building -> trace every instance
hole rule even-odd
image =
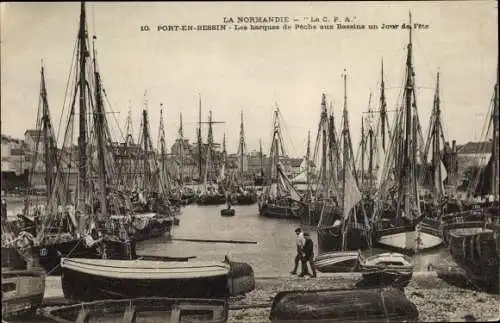
[[[44,143],[42,142],[43,134],[43,130],[31,129],[30,130],[26,130],[24,134],[24,141],[28,150],[29,151],[33,153],[38,151],[38,153],[43,153],[44,149]]]

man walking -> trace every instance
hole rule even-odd
[[[296,242],[297,254],[294,261],[294,269],[289,273],[293,275],[296,274],[299,262],[300,261],[302,260],[303,248],[305,241],[304,235],[300,227],[295,230],[296,236]]]
[[[303,276],[308,275],[311,277],[316,277],[316,271],[313,259],[314,259],[314,244],[311,238],[309,233],[304,233],[305,241],[303,248],[302,267],[302,271],[299,277],[305,277]],[[311,276],[308,271],[307,262],[310,266],[313,274]]]

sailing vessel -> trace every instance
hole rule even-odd
[[[347,76],[344,70],[343,80],[344,82],[344,101],[343,118],[342,141],[342,161],[341,186],[339,194],[341,198],[340,207],[336,204],[324,205],[320,220],[317,227],[318,237],[318,244],[319,256],[323,253],[330,253],[331,257],[340,259],[338,264],[342,266],[343,261],[351,262],[354,254],[348,253],[346,258],[345,251],[363,249],[365,249],[371,246],[371,233],[367,216],[362,203],[362,196],[358,186],[354,162],[349,126],[347,106],[347,94],[346,90]],[[332,253],[332,251],[340,251],[340,253]],[[335,172],[333,176],[337,176]]]
[[[421,223],[420,230],[422,236],[420,238],[425,241],[425,245],[430,248],[442,245],[441,217],[448,213],[454,213],[463,210],[463,204],[457,199],[452,197],[446,192],[444,184],[447,180],[448,175],[447,166],[451,169],[454,165],[450,165],[445,166],[444,162],[445,154],[449,153],[446,143],[444,141],[445,136],[443,130],[441,119],[440,94],[439,79],[440,75],[438,71],[436,81],[436,88],[434,96],[433,109],[431,116],[429,129],[426,143],[423,154],[425,158],[431,153],[431,160],[429,166],[424,158],[422,167],[424,172],[421,178],[421,186],[427,189],[427,194],[423,194],[423,199],[420,204],[424,216]]]
[[[443,238],[447,243],[449,252],[457,264],[464,269],[470,279],[480,287],[490,291],[497,292],[499,287],[500,241],[499,237],[500,229],[499,190],[500,181],[499,140],[500,136],[499,123],[499,95],[498,72],[497,68],[497,78],[494,90],[493,103],[488,115],[488,130],[492,130],[491,157],[485,171],[490,176],[482,176],[490,179],[488,183],[481,183],[485,186],[490,183],[488,191],[492,196],[492,201],[487,205],[474,209],[447,215],[442,217]],[[476,185],[481,184],[476,181]]]
[[[419,146],[423,141],[420,130],[415,90],[415,74],[412,61],[412,28],[409,28],[409,42],[407,46],[406,71],[405,84],[403,94],[403,103],[396,116],[394,131],[386,155],[380,178],[373,219],[374,225],[374,240],[376,244],[410,253],[436,246],[433,237],[428,237],[425,232],[420,232],[417,226],[422,218],[422,212],[420,208],[420,195],[417,158],[420,151]],[[409,26],[411,26],[411,13]]]
[[[60,257],[99,258],[103,257],[125,259],[130,257],[131,251],[123,222],[116,228],[110,226],[109,217],[110,213],[123,211],[125,202],[118,192],[114,192],[110,178],[113,174],[112,163],[112,156],[108,153],[109,127],[106,121],[103,103],[103,91],[100,74],[97,69],[95,50],[93,50],[93,65],[89,63],[90,57],[86,21],[85,4],[81,3],[80,24],[78,34],[78,48],[77,73],[70,113],[62,150],[58,157],[59,165],[55,178],[50,200],[42,217],[41,227],[34,241],[33,252],[38,256],[40,265],[50,274],[60,274]],[[78,155],[78,184],[75,197],[71,196],[68,178],[71,174],[72,158]],[[72,147],[73,125],[77,93],[79,96],[79,130],[78,151]],[[88,114],[93,115],[93,122],[89,126]],[[97,174],[90,171],[97,168]],[[94,75],[87,77],[89,71]],[[90,82],[94,87],[89,86]]]
[[[246,175],[248,171],[248,159],[245,138],[243,116],[243,111],[241,111],[240,137],[239,141],[238,150],[238,173],[235,187],[236,193],[234,194],[232,199],[235,204],[244,205],[249,205],[253,204],[257,202],[257,196],[255,191],[247,186]]]
[[[226,203],[226,197],[222,187],[217,183],[217,179],[218,175],[217,173],[216,166],[213,159],[215,150],[214,149],[213,131],[212,126],[215,123],[222,123],[220,122],[212,120],[212,111],[209,111],[207,144],[205,164],[205,169],[203,181],[200,194],[198,197],[197,204],[202,205],[220,205]]]
[[[142,119],[141,130],[138,142],[142,149],[137,153],[138,161],[136,165],[142,169],[135,172],[141,175],[136,177],[136,184],[131,193],[133,210],[132,225],[134,236],[137,241],[141,241],[165,235],[170,235],[174,220],[171,211],[163,169],[158,163],[157,157],[154,151],[150,134],[149,121],[147,107],[147,102],[145,99],[145,106],[142,112]],[[164,139],[160,138],[160,146],[163,143],[161,166],[165,166],[164,155]]]
[[[339,190],[338,171],[338,165],[340,165],[339,150],[338,142],[335,133],[335,129],[333,112],[329,119],[326,106],[326,95],[322,94],[320,119],[316,141],[312,158],[312,164],[319,164],[319,170],[314,178],[309,166],[311,166],[309,140],[306,153],[306,168],[305,172],[307,185],[305,200],[308,204],[308,208],[301,223],[311,225],[318,225],[323,212],[340,214],[341,210],[338,207]],[[336,216],[333,214],[329,214],[324,217],[330,216]],[[319,155],[321,156],[318,162]]]
[[[301,214],[304,210],[304,204],[301,202],[301,198],[284,172],[284,167],[280,160],[286,157],[280,125],[280,114],[277,107],[274,112],[273,129],[273,133],[268,171],[266,175],[266,185],[262,194],[259,198],[258,204],[259,214],[262,216],[280,218],[290,218],[301,219]]]

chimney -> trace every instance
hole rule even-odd
[[[452,140],[452,152],[456,152],[456,140]]]

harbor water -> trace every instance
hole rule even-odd
[[[287,275],[293,267],[293,263],[296,252],[294,230],[301,225],[297,220],[273,219],[259,216],[256,204],[245,206],[233,206],[237,214],[233,217],[220,217],[220,210],[225,206],[199,206],[194,204],[183,207],[179,216],[180,226],[173,226],[172,239],[161,237],[137,243],[137,254],[142,255],[153,255],[178,257],[195,256],[199,260],[209,260],[222,261],[227,254],[232,261],[247,262],[252,266],[257,277],[281,276]],[[454,266],[454,263],[446,249],[442,248],[413,256],[415,271],[426,271],[429,264],[438,265]],[[256,244],[219,243],[178,241],[174,239],[192,239],[254,241]],[[16,209],[20,209],[21,202],[8,202],[10,216],[14,215]],[[314,227],[303,227],[304,230],[310,232],[317,251],[317,236]],[[372,249],[362,253],[367,256],[387,251],[379,249]]]

